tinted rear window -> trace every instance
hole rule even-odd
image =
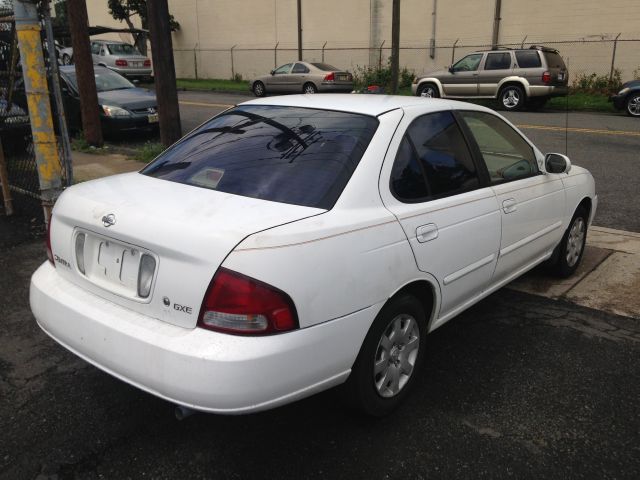
[[[543,52],[547,63],[547,68],[555,68],[564,69],[565,65],[563,60],[561,56],[557,53],[553,52]]]
[[[331,65],[324,63],[312,63],[312,65],[321,70],[326,71],[337,71],[340,70]]]
[[[541,61],[537,50],[526,50],[524,51],[516,51],[515,53],[518,65],[521,68],[536,68],[541,67]]]
[[[238,195],[285,203],[327,209],[332,208],[352,175],[378,126],[378,120],[374,117],[350,113],[293,107],[247,105],[232,109],[210,120],[165,152],[143,170],[143,174],[176,182]]]

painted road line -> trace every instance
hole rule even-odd
[[[594,129],[570,127],[568,128],[556,126],[533,125],[523,124],[517,126],[522,129],[533,129],[564,132],[566,129],[566,131],[578,133],[593,134],[610,135],[640,137],[640,132],[626,131],[614,130]]]
[[[183,105],[196,106],[208,107],[225,108],[230,108],[235,106],[236,105],[226,104],[209,103],[199,102],[183,101],[179,101],[178,103]]]

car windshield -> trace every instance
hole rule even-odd
[[[324,71],[335,71],[340,70],[335,67],[331,65],[324,63],[313,63],[310,65],[312,65],[317,68]]]
[[[107,69],[96,69],[94,71],[96,86],[98,92],[135,88],[135,86],[124,77]],[[78,91],[77,79],[75,71],[65,73],[66,75],[75,90]]]
[[[153,177],[244,196],[285,203],[327,209],[333,207],[360,161],[378,125],[378,120],[374,117],[359,114],[295,107],[246,105],[229,110],[207,122],[165,152],[141,172]]]
[[[133,46],[129,44],[107,44],[107,47],[111,55],[141,55],[141,53]]]

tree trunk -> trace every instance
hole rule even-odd
[[[90,48],[90,42],[88,32],[88,18],[86,2],[82,0],[67,0],[69,24],[72,40],[73,53],[80,100],[83,132],[86,140],[90,145],[100,147],[103,143],[103,139],[99,111],[93,64]]]
[[[147,3],[149,33],[152,47],[152,54],[159,119],[161,140],[165,146],[169,146],[181,137],[181,127],[176,84],[176,80],[169,15],[167,0],[154,0]]]

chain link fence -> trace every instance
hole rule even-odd
[[[226,47],[206,48],[197,46],[191,49],[174,48],[176,71],[178,78],[241,78],[248,79],[261,75],[282,64],[294,61],[297,57],[297,46],[276,44],[269,46],[251,46],[235,45]],[[559,50],[569,70],[571,84],[581,76],[595,74],[599,76],[610,75],[617,73],[624,82],[640,73],[640,39],[617,38],[611,39],[551,40],[535,43]],[[328,41],[321,44],[310,45],[303,49],[303,59],[312,62],[324,62],[352,71],[365,66],[385,66],[391,54],[390,43],[384,42],[377,48],[338,45],[334,42]],[[400,66],[408,69],[418,75],[443,68],[473,51],[491,49],[491,44],[463,44],[456,42],[449,45],[400,46]],[[508,48],[528,48],[532,43],[520,42],[499,45]]]
[[[0,214],[12,213],[42,219],[41,193],[24,84],[12,9],[0,9],[0,175],[3,188],[0,192]],[[57,48],[48,48],[45,36],[45,16],[41,14],[42,30],[42,46],[49,84],[49,90],[52,91],[51,60],[56,61],[57,55],[51,55]],[[63,163],[64,155],[60,154],[60,174],[64,184],[68,185],[67,176],[68,169]],[[52,100],[51,105],[54,118],[59,115],[55,104]],[[61,142],[58,140],[58,147],[61,153]]]

